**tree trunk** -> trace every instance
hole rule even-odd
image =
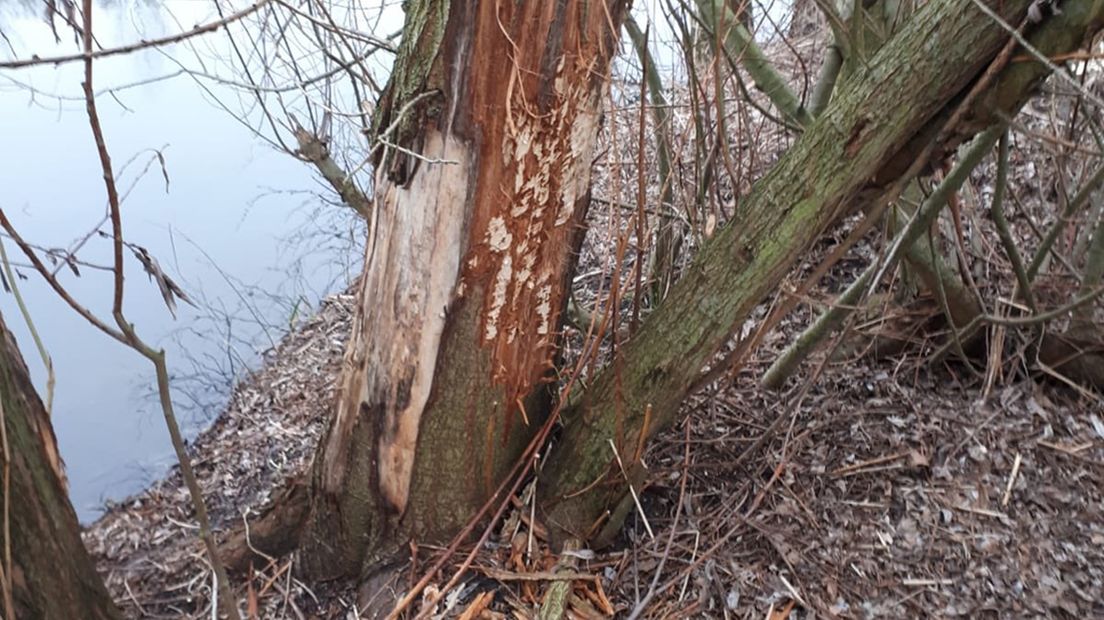
[[[70,619],[75,618],[103,619],[120,617],[82,542],[76,515],[68,499],[59,455],[48,415],[32,385],[27,369],[13,337],[0,316],[0,422],[3,432],[0,436],[0,464],[2,471],[3,516],[0,543],[5,554],[10,550],[10,563],[0,554],[0,569],[11,587],[11,601],[0,599],[0,616],[8,617],[8,602],[14,606],[14,618]]]
[[[589,197],[589,177],[611,57],[616,53],[625,0],[534,2],[411,0],[393,76],[375,117],[376,200],[353,333],[347,351],[339,405],[313,464],[309,514],[301,542],[303,565],[310,577],[324,579],[355,575],[390,557],[410,540],[439,543],[452,537],[489,498],[546,418],[550,393],[546,386],[557,347],[560,320]]]
[[[948,131],[943,128],[1008,39],[1007,31],[967,0],[933,0],[920,9],[904,28],[873,57],[863,71],[848,80],[827,109],[745,198],[743,220],[720,231],[701,251],[667,298],[630,342],[620,349],[622,360],[600,375],[564,415],[565,431],[544,467],[540,488],[545,519],[557,535],[590,538],[615,531],[616,518],[604,523],[607,514],[617,515],[627,487],[609,444],[613,441],[632,478],[641,477],[638,455],[646,439],[673,421],[681,401],[731,333],[776,286],[805,250],[852,205],[887,199],[903,175],[912,175],[919,156],[939,157],[1002,113],[1015,112],[1049,70],[1038,63],[1018,62],[1004,66],[970,108],[966,118]],[[1068,0],[1059,15],[1048,14],[1032,29],[1034,42],[1044,53],[1070,51],[1100,28],[1104,6],[1092,0]],[[997,11],[1008,22],[1019,25],[1029,4],[1028,0],[1004,0]],[[938,138],[944,142],[927,149]]]

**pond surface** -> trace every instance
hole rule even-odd
[[[271,344],[325,294],[344,287],[357,270],[361,234],[349,218],[321,200],[322,188],[306,165],[264,144],[245,126],[213,102],[215,96],[234,109],[244,109],[239,92],[206,84],[207,92],[186,74],[97,96],[98,107],[121,193],[128,193],[122,206],[124,238],[147,249],[195,301],[198,308],[180,303],[175,320],[139,263],[127,254],[125,312],[143,339],[166,350],[183,425],[191,437],[223,406],[233,378],[258,361],[258,352]],[[68,308],[32,270],[18,267],[18,284],[56,369],[53,422],[69,478],[73,503],[83,521],[93,520],[106,499],[119,499],[140,489],[173,462],[171,445],[153,391],[153,370],[148,361],[99,332]],[[95,145],[81,98],[82,62],[15,70],[0,68],[0,206],[28,242],[63,249],[96,228],[106,210],[106,196]],[[116,6],[94,10],[94,32],[105,48],[178,30],[210,19],[209,3],[174,1],[155,8]],[[0,44],[0,59],[77,52],[71,33],[60,30],[60,45],[40,16],[15,13],[0,13],[0,28],[12,45]],[[94,80],[97,91],[165,76],[180,70],[170,55],[152,50],[97,61]],[[88,266],[77,274],[61,268],[59,279],[78,300],[111,324],[111,277]],[[0,312],[17,339],[43,399],[46,394],[46,371],[11,293],[0,293]],[[79,256],[83,261],[110,264],[110,241],[93,234]],[[12,241],[4,242],[13,265],[27,263]],[[153,148],[163,155],[168,183]]]

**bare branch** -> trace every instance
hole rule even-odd
[[[93,51],[90,45],[86,45],[83,53],[56,56],[43,58],[35,56],[31,58],[0,62],[0,68],[11,69],[25,68],[34,66],[51,64],[56,65],[83,60],[87,61],[116,55],[125,54],[144,49],[173,44],[201,35],[217,31],[224,26],[239,20],[253,13],[268,4],[270,0],[262,0],[241,11],[204,25],[196,26],[193,30],[155,39],[145,40],[119,47]],[[87,16],[86,21],[91,19]]]

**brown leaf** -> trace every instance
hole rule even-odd
[[[176,318],[176,306],[175,299],[179,299],[191,305],[195,305],[181,288],[168,276],[164,273],[156,259],[143,247],[131,244],[129,246],[135,256],[142,264],[149,277],[156,281],[165,303],[173,317]]]

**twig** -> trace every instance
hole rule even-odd
[[[794,586],[780,573],[778,575],[784,586],[788,589],[794,600],[805,608],[809,608],[809,605],[803,598]],[[792,600],[791,602],[791,608],[792,606]]]
[[[963,338],[971,332],[964,330],[960,333],[956,328],[956,324],[950,306],[943,276],[937,262],[938,258],[933,237],[930,231],[927,237],[928,253],[929,258],[936,270],[935,285],[935,292],[941,310],[948,319],[948,323],[951,327],[951,338],[950,342],[954,347],[957,355],[972,373],[977,374],[978,372],[971,362],[964,349]]]
[[[389,141],[382,138],[378,139],[379,144],[383,145],[408,156],[428,164],[443,164],[458,165],[461,163],[458,160],[430,157],[417,153],[412,150]]]
[[[1099,286],[1104,276],[1104,217],[1101,217],[1093,229],[1092,238],[1086,257],[1079,292],[1083,294]],[[1075,316],[1075,321],[1085,325],[1092,325],[1091,309],[1083,308]]]
[[[554,572],[542,571],[527,573],[520,573],[489,567],[481,567],[477,569],[495,580],[509,581],[594,581],[599,578],[593,574],[573,572]]]
[[[663,85],[654,59],[649,51],[647,37],[630,13],[625,16],[625,29],[635,48],[641,63],[644,76],[642,87],[646,86],[652,105],[654,130],[656,134],[657,160],[660,187],[659,204],[667,205],[672,203],[672,160],[668,104],[663,93]],[[663,298],[675,276],[675,266],[682,240],[682,231],[671,222],[666,220],[658,223],[658,228],[655,234],[655,246],[651,272],[653,301],[657,302]],[[642,111],[646,101],[641,97],[640,105]],[[641,200],[638,209],[646,211]]]
[[[849,465],[837,469],[831,473],[832,476],[843,477],[857,472],[866,468],[895,461],[906,457],[909,453],[906,451],[874,458]]]
[[[701,531],[695,530],[694,544],[692,548],[690,562],[693,564],[696,560],[701,538]],[[686,573],[679,593],[678,600],[680,603],[684,599],[689,580],[690,574]]]
[[[1080,453],[1093,446],[1093,442],[1085,442],[1081,444],[1077,444],[1071,447],[1064,446],[1060,444],[1043,440],[1037,440],[1038,444],[1056,451],[1072,456],[1081,456]]]
[[[609,438],[608,442],[629,488],[632,499],[650,538],[654,540],[655,536],[645,513],[641,505],[633,484],[624,466],[615,444],[613,440]]]
[[[965,238],[962,224],[961,207],[957,194],[953,193],[948,196],[947,202],[954,234],[953,239],[960,275],[968,290],[973,296],[979,307],[984,308],[984,300],[973,277],[968,255],[965,245]]]
[[[711,557],[719,549],[736,533],[746,526],[745,520],[737,513],[733,513],[736,517],[737,523],[732,526],[698,557],[692,561],[681,571],[675,576],[663,584],[657,591],[660,593],[664,592],[680,581],[689,576],[692,571],[701,565],[706,559]]]
[[[1009,518],[1007,514],[1001,512],[985,509],[972,507],[962,504],[958,504],[950,506],[950,507],[961,511],[999,519],[1006,522]]]
[[[997,170],[993,199],[990,211],[999,236],[1006,254],[1013,267],[1019,288],[1019,292],[1033,312],[1037,310],[1029,278],[1021,256],[1011,234],[1008,222],[1004,213],[1003,200],[1007,190],[1007,185],[1009,150],[1009,136],[1006,130],[999,139]]]
[[[954,581],[950,579],[905,579],[901,582],[903,586],[910,587],[926,587],[944,585],[953,585]]]
[[[20,292],[2,240],[0,240],[0,259],[3,263],[3,270],[17,304],[34,342],[47,372],[47,390],[45,407],[48,418],[52,415],[52,405],[56,382],[56,378],[51,356],[47,352],[30,313]]]
[[[1003,508],[1007,506],[1011,498],[1012,491],[1020,470],[1022,459],[1021,453],[1017,452],[1005,491],[1001,501],[1001,507]]]
[[[960,329],[956,330],[960,335],[968,334],[983,322],[991,324],[1009,327],[1020,327],[1037,325],[1056,318],[1096,299],[1104,292],[1104,286],[1076,298],[1070,303],[1046,312],[1038,313],[1029,317],[1015,318],[1002,317],[988,314],[980,314],[972,319],[967,325]],[[945,344],[933,354],[931,358],[937,358],[945,352],[949,344]]]
[[[373,147],[360,163],[346,175],[350,178],[358,173],[373,160],[380,147],[391,146],[391,143],[386,141],[387,137],[399,127],[408,113],[419,103],[431,97],[440,95],[438,91],[432,90],[418,94],[405,103],[399,110],[390,124],[375,136],[375,143]],[[387,153],[385,150],[376,169],[383,169],[387,164]],[[422,156],[415,154],[407,149],[398,149],[401,151],[417,158],[422,158]],[[448,163],[456,164],[460,162],[443,160],[439,163]],[[436,163],[430,159],[428,163]]]
[[[1089,199],[1094,191],[1104,180],[1104,166],[1101,166],[1082,186],[1073,199],[1067,202],[1066,207],[1059,218],[1048,231],[1040,243],[1032,260],[1027,269],[1027,275],[1030,281],[1034,281],[1045,258],[1051,250],[1061,231],[1068,223],[1072,217]]]
[[[1104,405],[1104,398],[1085,388],[1036,357],[1036,364],[1041,371],[1063,383],[1090,401],[1094,401],[1100,404]]]
[[[685,424],[685,445],[682,466],[682,472],[679,495],[677,502],[673,519],[670,525],[668,539],[664,551],[656,568],[653,578],[645,595],[636,605],[630,614],[627,620],[635,620],[640,617],[657,593],[657,586],[665,565],[670,555],[684,501],[690,460],[690,432],[691,428],[690,419],[687,418]]]

